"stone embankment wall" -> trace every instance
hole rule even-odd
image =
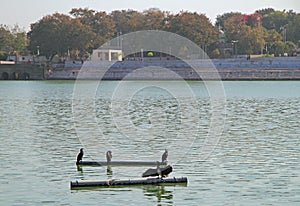
[[[45,69],[45,65],[40,64],[42,65],[33,64],[27,63],[29,64],[23,63],[25,64],[0,64],[0,80],[42,80],[44,79]]]
[[[82,65],[80,64],[64,66],[66,65],[57,65],[49,74],[49,79],[74,79],[78,78],[83,79],[100,79],[111,80],[132,79],[153,79],[162,80],[175,79],[197,80],[201,79],[214,80],[218,79],[227,80],[300,80],[300,57],[282,57],[280,58],[259,58],[247,60],[245,59],[235,59],[209,60],[189,60],[185,61],[175,60],[152,60],[150,59],[142,61],[123,61],[112,64],[112,62],[86,62]]]

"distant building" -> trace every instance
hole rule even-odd
[[[100,48],[102,49],[97,49],[93,50],[93,52],[91,58],[92,61],[122,61],[122,51],[121,49],[107,48]]]
[[[7,61],[22,62],[32,62],[33,60],[33,56],[8,56],[7,59]]]
[[[19,56],[8,56],[6,60],[9,61],[17,63],[39,63],[48,61],[46,60],[48,59],[44,56],[25,56],[21,55]]]

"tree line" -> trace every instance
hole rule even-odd
[[[206,15],[200,13],[184,11],[174,14],[168,11],[163,11],[153,8],[141,12],[133,10],[116,10],[109,13],[85,8],[74,8],[67,14],[55,13],[44,17],[30,26],[30,31],[26,33],[16,26],[11,29],[5,25],[0,25],[0,57],[6,55],[18,55],[22,54],[43,55],[50,59],[56,55],[63,57],[70,55],[75,58],[88,57],[92,50],[100,46],[109,40],[123,34],[141,30],[161,30],[176,33],[189,39],[201,47],[212,57],[220,57],[222,54],[222,48],[231,47],[233,54],[274,54],[291,53],[295,51],[300,42],[300,15],[291,10],[289,11],[280,11],[270,8],[258,10],[253,13],[248,15],[237,12],[231,12],[218,15],[214,25]]]
[[[27,48],[29,44],[29,43],[26,32],[21,29],[18,25],[16,25],[12,28],[7,27],[9,26],[4,25],[0,25],[0,60],[2,59],[6,59],[7,54],[8,55],[18,55],[18,53],[25,53],[25,54],[29,53],[28,49]]]

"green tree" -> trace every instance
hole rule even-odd
[[[269,30],[274,29],[278,32],[281,32],[283,26],[284,27],[287,23],[288,25],[289,18],[289,14],[283,11],[275,11],[264,15],[262,21],[262,26]]]
[[[20,53],[26,54],[27,52],[28,40],[26,32],[21,29],[18,25],[15,25],[12,29],[13,40],[13,44],[14,50]]]
[[[110,15],[115,23],[117,31],[122,33],[123,34],[136,31],[143,30],[144,26],[144,18],[143,14],[137,11],[133,10],[120,10],[122,11],[114,10],[116,11],[112,11]]]
[[[287,25],[286,27],[287,37],[288,40],[294,42],[295,44],[299,44],[300,42],[300,14],[296,14],[298,15],[294,15],[292,19]]]
[[[62,56],[66,55],[68,50],[75,55],[90,53],[92,49],[99,47],[109,40],[118,35],[141,30],[163,30],[173,32],[189,39],[199,45],[212,55],[217,56],[217,50],[219,35],[218,27],[221,27],[225,33],[227,43],[236,42],[234,46],[239,54],[255,54],[260,53],[267,43],[268,51],[291,51],[293,46],[288,41],[298,44],[300,39],[300,16],[291,10],[289,11],[279,11],[269,8],[258,10],[253,14],[247,15],[237,12],[232,12],[218,15],[215,26],[214,27],[205,15],[201,14],[183,11],[175,14],[155,8],[151,8],[141,12],[133,10],[118,10],[112,11],[109,15],[105,12],[92,10],[87,8],[74,8],[69,12],[70,16],[58,13],[46,16],[37,22],[31,25],[31,30],[27,35],[30,41],[29,48],[32,53],[36,54],[37,47],[39,47],[41,54],[50,57],[56,54]],[[2,26],[0,28],[0,50],[11,51],[23,51],[26,44],[24,32],[17,29],[14,31]],[[286,44],[282,45],[282,40],[284,33],[287,40]],[[180,52],[185,53],[187,48],[179,48]]]
[[[166,20],[166,18],[168,14],[167,12],[163,12],[160,10],[156,8],[151,8],[147,10],[146,9],[143,13],[144,19],[143,29],[146,30],[165,30]]]
[[[9,29],[8,26],[2,25],[0,25],[0,51],[5,51],[7,53],[11,52],[12,50],[13,52],[13,39],[14,39],[12,34]]]
[[[104,12],[96,12],[94,16],[91,20],[90,25],[93,31],[96,35],[95,39],[94,40],[94,45],[95,47],[99,47],[103,44],[109,40],[114,37],[117,31],[115,25],[115,24],[111,17]]]
[[[242,15],[238,16],[234,16],[227,19],[224,25],[225,30],[227,38],[229,42],[233,41],[237,42],[235,46],[236,46],[235,50],[236,50],[238,54],[255,54],[260,53],[264,45],[264,42],[262,30],[260,27],[253,27],[246,25],[246,24]]]
[[[81,20],[79,21],[84,25],[91,25],[91,20],[93,19],[96,12],[97,11],[86,8],[82,9],[83,8],[74,8],[68,13],[72,16]]]
[[[282,40],[282,36],[274,29],[268,30],[264,28],[263,29],[264,39],[266,46],[265,44],[266,52],[270,53],[270,49],[275,42],[283,41]]]
[[[95,34],[94,38],[92,40],[92,47],[96,49],[116,35],[116,27],[115,23],[111,17],[111,16],[106,14],[106,12],[98,12],[94,10],[84,9],[72,9],[70,13],[73,16],[77,19],[79,19],[82,24],[86,26],[89,26]]]
[[[263,30],[264,32],[264,38],[266,42],[273,42],[280,41],[282,40],[282,36],[274,29],[269,30],[265,29]]]
[[[1,25],[0,28],[0,51],[2,51],[2,53],[11,54],[18,54],[23,53],[21,54],[26,54],[26,48],[28,44],[28,40],[25,31],[22,31],[18,25],[16,25],[11,29],[7,26]]]
[[[297,46],[294,42],[290,41],[288,41],[284,44],[286,45],[285,49],[287,49],[284,51],[290,55],[294,53],[295,51],[296,53],[297,47]]]
[[[285,44],[281,41],[276,41],[278,42],[273,42],[270,47],[270,53],[275,54],[275,56],[279,56],[277,55],[282,54],[285,52]]]
[[[221,15],[217,15],[216,21],[215,25],[221,28],[222,29],[224,29],[225,23],[227,20],[228,19],[233,18],[231,17],[235,17],[239,16],[238,17],[242,16],[242,13],[238,12],[228,12],[230,13],[225,13]]]
[[[186,12],[179,12],[181,13],[177,14],[170,18],[170,21],[168,26],[168,30],[171,32],[176,33],[185,37],[197,44],[204,47],[204,49],[209,45],[217,41],[218,39],[219,32],[217,28],[213,26],[209,20],[205,15],[196,13]]]
[[[30,38],[29,49],[33,52],[35,55],[38,46],[41,54],[51,58],[56,54],[61,56],[65,56],[68,50],[84,50],[90,46],[91,40],[94,37],[94,33],[92,32],[90,27],[82,25],[79,20],[75,19],[63,14],[55,13],[55,14],[47,16],[43,18],[37,22],[31,25],[31,30],[28,34],[29,40]]]
[[[276,55],[274,56],[283,55],[285,53],[289,54],[289,55],[293,54],[296,50],[296,46],[293,42],[289,41],[288,41],[285,43],[281,41],[276,41],[278,42],[274,42],[271,46],[270,49],[270,53],[272,53]]]
[[[266,8],[258,10],[255,12],[258,13],[262,16],[269,15],[269,14],[274,12],[276,11],[272,8]]]

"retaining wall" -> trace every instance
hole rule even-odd
[[[189,60],[185,61],[177,60],[160,60],[126,61],[117,62],[111,66],[112,62],[86,62],[82,65],[68,65],[68,67],[56,67],[49,75],[49,79],[75,79],[79,77],[82,79],[93,79],[116,80],[120,80],[125,78],[130,79],[155,79],[159,80],[178,79],[195,80],[204,79],[213,80],[221,78],[223,80],[300,80],[300,57],[288,57],[286,58],[258,58],[249,60],[243,59],[202,60]],[[150,67],[152,69],[145,69]]]

